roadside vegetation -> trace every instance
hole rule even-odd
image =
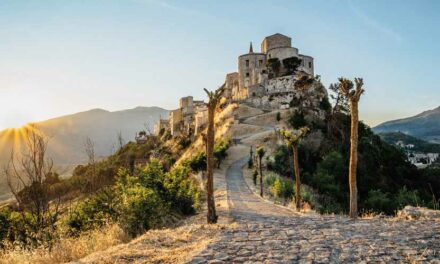
[[[5,171],[17,202],[0,208],[0,253],[5,263],[39,262],[44,263],[66,262],[80,258],[96,250],[102,250],[113,245],[131,240],[151,229],[173,226],[185,217],[197,213],[205,197],[200,188],[201,184],[192,174],[206,170],[206,155],[202,153],[178,165],[174,164],[189,145],[182,143],[182,138],[172,138],[164,132],[158,136],[148,135],[143,143],[130,142],[119,147],[115,154],[98,161],[94,156],[94,144],[89,138],[86,142],[85,147],[89,162],[74,169],[72,177],[62,180],[53,169],[51,160],[46,153],[48,139],[36,129],[25,131],[28,139],[27,154],[22,157],[14,156]],[[222,140],[214,145],[214,160],[217,168],[226,156],[230,141]],[[100,245],[93,244],[95,239]]]
[[[292,111],[288,118],[289,128],[293,132],[298,131],[303,127],[307,127],[311,130],[298,145],[298,159],[301,182],[306,188],[310,188],[306,198],[301,196],[301,201],[308,204],[320,213],[348,213],[350,206],[349,175],[350,153],[350,139],[352,124],[351,113],[348,97],[342,92],[339,83],[331,86],[330,91],[331,104],[325,97],[319,106],[327,114],[324,120],[318,120],[311,118],[310,113],[316,110],[302,107],[296,102],[292,102]],[[392,215],[407,205],[422,206],[435,209],[439,209],[440,193],[440,168],[439,164],[433,164],[425,169],[419,170],[408,161],[403,151],[386,142],[378,135],[374,134],[370,128],[360,120],[358,124],[357,169],[356,184],[358,196],[356,200],[358,205],[358,214],[373,213],[382,213]],[[295,179],[292,144],[278,146],[271,156],[266,158],[266,167],[269,172],[264,181],[265,188],[270,194],[278,199],[282,198],[286,201],[294,201],[296,196]],[[253,164],[254,159],[250,159],[248,168],[259,168]],[[302,82],[307,84],[307,79]]]

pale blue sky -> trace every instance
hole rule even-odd
[[[160,106],[168,109],[175,108],[179,97],[189,95],[204,99],[203,87],[214,89],[223,82],[225,74],[236,70],[237,56],[246,52],[251,40],[257,50],[263,37],[278,32],[292,37],[293,44],[301,53],[313,56],[315,60],[315,73],[321,75],[326,86],[341,76],[364,78],[366,93],[361,102],[361,118],[371,125],[390,119],[412,115],[440,105],[440,88],[437,80],[440,55],[440,1],[391,0],[375,1],[347,1],[343,0],[303,1],[185,1],[160,0],[42,1],[0,0],[0,129],[7,127],[18,127],[30,121],[36,121],[93,108],[116,110],[144,106]]]

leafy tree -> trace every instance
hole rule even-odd
[[[291,127],[295,129],[298,129],[307,125],[307,123],[305,119],[304,114],[303,112],[299,110],[295,110],[289,117],[288,122]]]
[[[281,63],[279,59],[277,58],[272,58],[268,59],[266,65],[269,71],[269,78],[278,77],[281,69]]]
[[[279,122],[281,119],[281,113],[279,112],[277,112],[276,117],[277,122]]]
[[[282,60],[283,64],[283,65],[286,71],[286,72],[287,75],[291,75],[295,74],[299,66],[301,65],[302,61],[302,60],[297,57],[290,57]]]

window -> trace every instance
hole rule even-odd
[[[246,77],[249,77],[249,72],[247,72],[246,75]]]
[[[312,62],[309,62],[309,68],[312,68]]]
[[[259,60],[259,66],[262,66],[263,64],[263,60]]]
[[[249,60],[246,60],[246,66],[249,67]]]

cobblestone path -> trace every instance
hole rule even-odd
[[[383,219],[371,219],[352,221],[342,216],[330,216],[299,214],[282,207],[274,205],[261,199],[250,191],[243,178],[241,169],[248,159],[244,158],[236,162],[227,170],[226,177],[230,215],[237,223],[237,228],[224,230],[219,241],[210,245],[189,263],[440,263],[440,222],[424,220],[414,221]]]

